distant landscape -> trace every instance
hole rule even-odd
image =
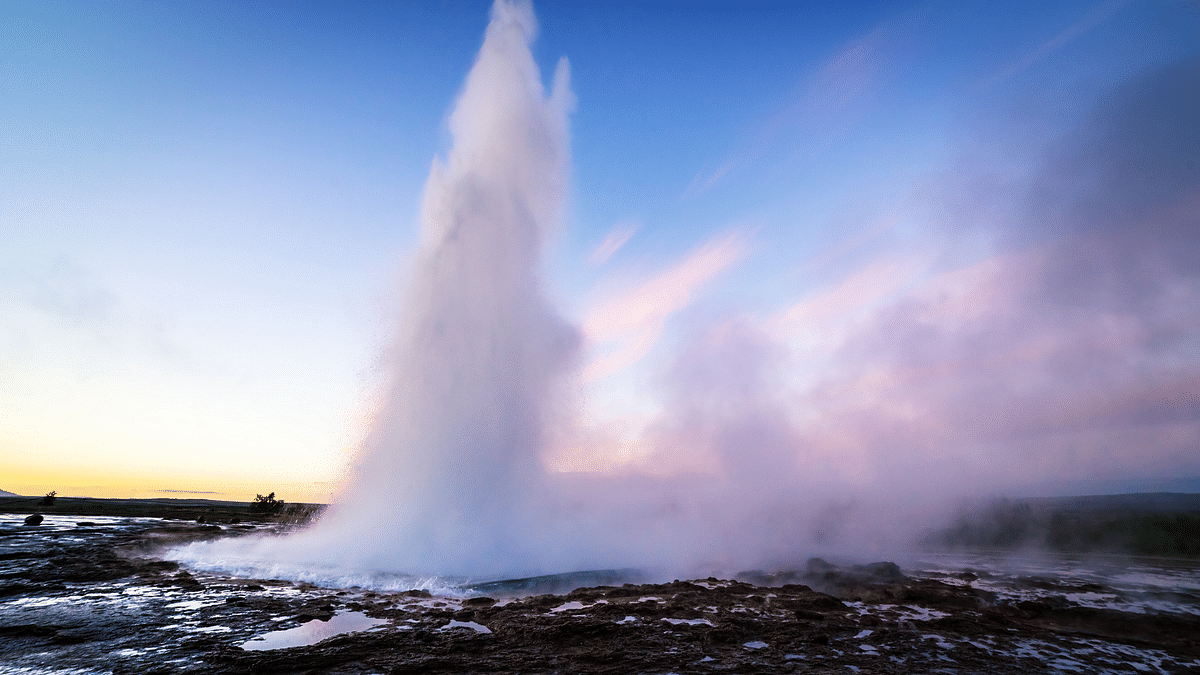
[[[325,509],[327,505],[321,504],[277,502],[265,509],[251,500],[242,502],[191,498],[116,499],[77,497],[55,497],[51,504],[46,504],[43,497],[22,496],[5,493],[0,495],[0,513],[89,516],[102,516],[158,518],[216,523],[251,521],[285,522],[296,524],[308,521]]]
[[[932,549],[1029,551],[1068,553],[1105,553],[1153,556],[1200,557],[1200,494],[1158,492],[1129,494],[1015,499],[1001,498],[963,508],[951,524],[927,535],[920,543]],[[195,520],[203,517],[209,522],[226,522],[234,520],[282,520],[303,523],[325,510],[325,504],[290,503],[266,512],[254,508],[254,503],[192,498],[114,499],[75,497],[57,497],[52,505],[42,504],[42,497],[17,495],[0,489],[0,512],[18,514],[105,515]]]
[[[1170,493],[1142,493],[1134,494],[1018,499],[999,499],[966,509],[951,526],[937,531],[925,539],[924,544],[935,548],[1021,550],[1073,553],[1117,553],[1153,556],[1200,556],[1200,494]]]

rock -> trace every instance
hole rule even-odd
[[[876,578],[890,580],[900,580],[905,577],[896,563],[892,562],[883,561],[881,562],[876,562],[865,565],[863,569],[872,576]]]
[[[838,568],[823,559],[814,557],[808,560],[806,566],[806,572],[808,576],[820,576],[828,572],[837,570]]]
[[[34,514],[29,516],[24,519],[24,524],[28,526],[36,526],[41,524],[44,519],[42,515],[38,514]]]

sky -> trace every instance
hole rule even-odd
[[[534,54],[545,81],[566,56],[575,106],[570,119],[571,181],[564,220],[543,263],[544,291],[583,338],[574,371],[577,411],[543,456],[553,470],[652,473],[723,472],[755,480],[781,462],[861,488],[1056,493],[1200,488],[1200,10],[1193,1],[1113,2],[637,3],[538,2]],[[25,494],[245,498],[272,490],[287,501],[327,501],[366,436],[389,383],[388,365],[431,163],[450,149],[448,118],[487,26],[489,3],[4,3],[0,12],[0,489]]]

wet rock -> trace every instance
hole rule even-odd
[[[27,516],[24,520],[24,525],[29,526],[38,526],[43,522],[44,518],[41,514],[34,514]]]
[[[891,581],[900,580],[905,578],[898,565],[893,562],[888,562],[877,562],[862,566],[862,570],[873,578]]]
[[[184,571],[174,576],[166,585],[174,586],[186,591],[200,591],[204,590],[203,584],[195,579],[187,572]]]

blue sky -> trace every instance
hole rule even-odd
[[[1195,123],[1181,122],[1179,179],[1136,203],[1136,213],[1098,234],[1080,226],[1074,207],[1119,171],[1088,173],[1125,147],[1155,147],[1119,122],[1143,98],[1187,111],[1192,100],[1146,95],[1192,76],[1200,49],[1200,9],[1188,2],[940,3],[540,3],[535,54],[546,79],[561,55],[569,59],[577,107],[572,119],[572,187],[568,215],[546,262],[545,285],[564,313],[590,337],[582,370],[615,353],[618,365],[585,382],[589,424],[619,426],[562,466],[671,466],[656,459],[675,420],[681,361],[727,325],[747,325],[785,353],[769,388],[790,421],[794,443],[870,482],[887,471],[879,419],[907,420],[903,435],[923,458],[954,456],[965,475],[1018,432],[971,439],[919,433],[932,418],[971,423],[953,401],[1008,401],[1030,454],[1060,459],[1004,474],[1003,486],[1107,480],[1140,466],[1138,480],[1200,475],[1194,444],[1200,364],[1193,309],[1198,270],[1163,251],[1195,251]],[[6,3],[0,11],[0,449],[0,489],[136,495],[165,488],[324,497],[367,428],[386,378],[381,354],[389,341],[405,262],[416,243],[418,206],[432,159],[448,151],[447,116],[488,24],[488,3],[119,3]],[[1129,261],[1143,250],[1164,290],[1135,308],[1090,300],[1064,310],[1058,290],[1091,284],[1148,287]],[[912,388],[900,406],[894,392],[872,412],[867,393],[821,409],[811,398],[918,371],[946,388]],[[1069,372],[1100,374],[1061,385],[1020,378],[1057,369],[1101,328],[1112,329],[1116,346]],[[1116,393],[1108,400],[1086,400],[1072,429],[1033,433],[1033,410],[1079,397],[1095,385]],[[1098,281],[1052,274],[1089,249],[1106,275]],[[1008,365],[981,366],[971,344],[1015,344]],[[946,349],[936,365],[909,348],[923,339]],[[1165,225],[1129,239],[1149,210]],[[1027,344],[1007,331],[1024,321],[1040,338]],[[973,288],[978,302],[929,309]],[[878,336],[894,330],[903,350]],[[1142,459],[1121,453],[1134,442]]]

